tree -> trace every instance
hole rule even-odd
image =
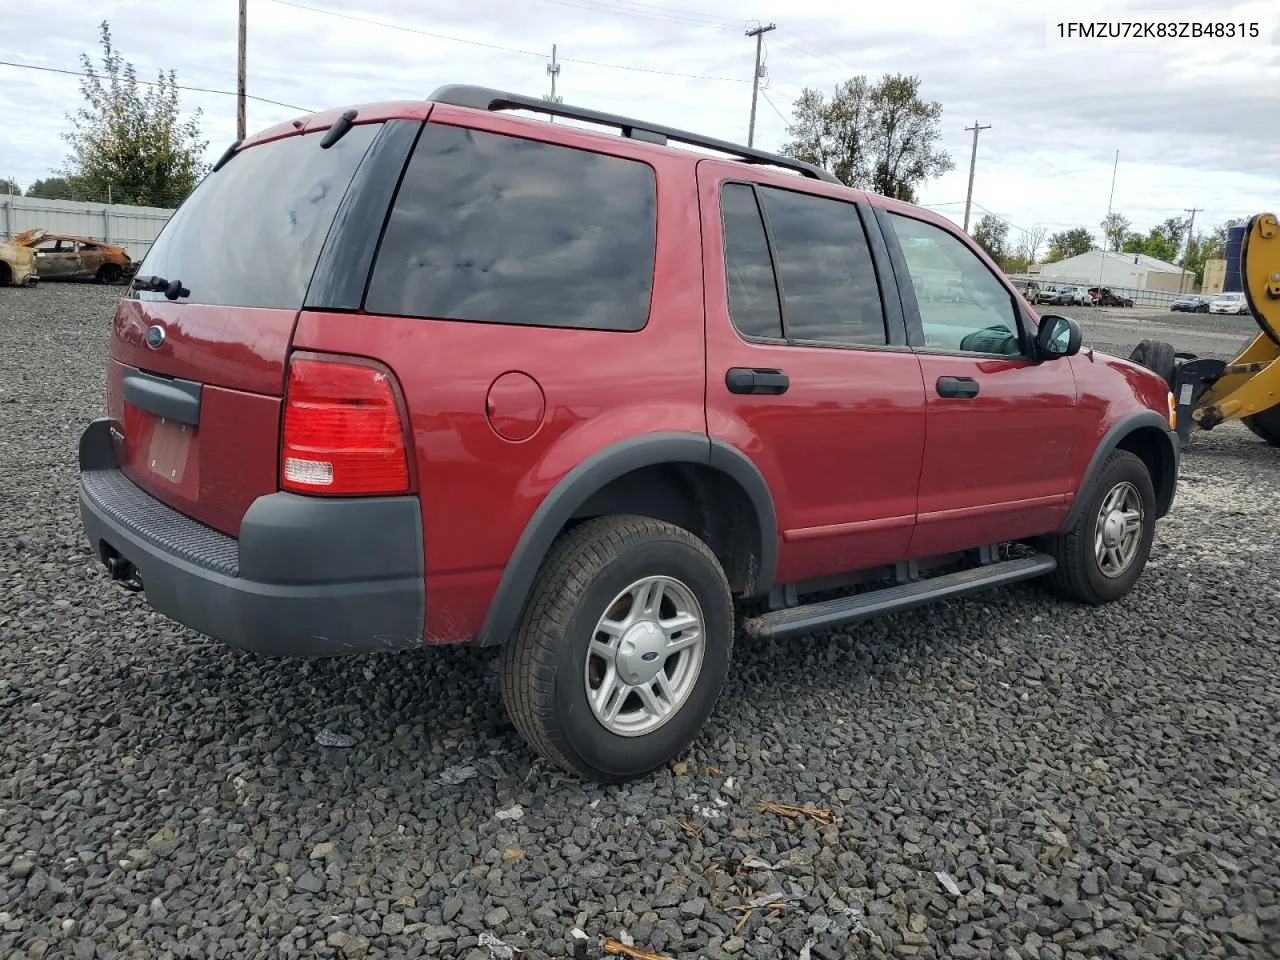
[[[1035,224],[1032,228],[1021,230],[1019,240],[1015,250],[1016,256],[1026,261],[1028,265],[1036,262],[1041,244],[1043,244],[1048,231],[1043,225]]]
[[[836,86],[829,101],[822,92],[806,88],[795,102],[787,133],[791,139],[780,149],[783,155],[823,166],[845,184],[914,203],[918,185],[955,168],[952,158],[939,147],[942,106],[936,101],[925,102],[919,95],[919,77],[887,74],[875,85],[861,75]]]
[[[73,128],[62,136],[71,148],[64,173],[81,199],[170,207],[182,202],[206,171],[201,159],[208,142],[200,137],[200,110],[182,120],[175,70],[161,71],[156,82],[143,95],[134,68],[113,47],[109,25],[105,20],[100,26],[102,68],[100,74],[87,54],[80,55],[85,76],[80,85],[86,104],[68,118]]]
[[[43,179],[36,179],[26,191],[26,196],[34,198],[68,200],[77,199],[75,187],[71,182],[64,177],[53,176]]]
[[[1111,212],[1100,223],[1105,241],[1105,249],[1112,250],[1119,250],[1132,227],[1131,221],[1118,212]]]
[[[22,192],[21,188],[16,181],[11,178],[5,178],[5,180],[0,182],[0,194],[9,195],[21,196]]]
[[[1143,254],[1170,263],[1175,263],[1179,257],[1188,224],[1186,220],[1176,217],[1171,217],[1151,228],[1146,236],[1136,232],[1129,232],[1120,247],[1124,253]]]
[[[1069,230],[1056,233],[1049,238],[1050,249],[1046,257],[1046,262],[1055,262],[1087,252],[1095,248],[1094,236],[1085,228],[1077,227]]]
[[[1204,271],[1206,262],[1211,259],[1224,259],[1227,229],[1225,224],[1217,227],[1207,233],[1201,232],[1192,236],[1188,243],[1188,249],[1180,264],[1183,268],[1195,272],[1197,285],[1202,285],[1204,281]]]
[[[972,235],[975,242],[979,244],[993,259],[1000,261],[1009,253],[1006,248],[1009,229],[1009,225],[991,214],[985,214],[976,226]]]

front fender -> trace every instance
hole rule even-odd
[[[1156,438],[1160,455],[1160,475],[1151,478],[1157,490],[1156,519],[1164,517],[1171,509],[1175,494],[1180,462],[1180,443],[1175,432],[1170,428],[1168,420],[1151,410],[1142,410],[1125,415],[1110,427],[1097,445],[1081,477],[1073,503],[1059,532],[1070,529],[1085,508],[1085,494],[1109,456],[1127,440],[1141,430]]]

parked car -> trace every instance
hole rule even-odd
[[[0,286],[18,286],[34,284],[38,279],[35,267],[35,253],[28,248],[11,242],[0,241]]]
[[[1134,306],[1133,300],[1114,293],[1110,288],[1103,287],[1100,294],[1098,287],[1092,287],[1087,290],[1091,304],[1096,306],[1130,308]]]
[[[1169,309],[1174,312],[1185,312],[1206,313],[1209,311],[1210,297],[1194,294],[1182,294],[1173,301]]]
[[[1071,285],[1049,283],[1039,288],[1035,295],[1033,302],[1037,304],[1047,304],[1058,305],[1070,303],[1072,294]]]
[[[51,233],[41,228],[20,234],[14,238],[14,243],[35,249],[36,267],[39,277],[44,280],[95,280],[102,283],[114,284],[130,278],[137,268],[124,247],[87,238]]]
[[[1246,298],[1242,292],[1229,292],[1220,294],[1209,302],[1208,312],[1214,314],[1246,314],[1250,312]]]
[[[113,578],[140,589],[154,610],[208,636],[267,655],[343,655],[445,644],[500,645],[500,691],[514,725],[546,760],[592,780],[630,780],[672,760],[698,732],[722,692],[738,627],[758,639],[802,635],[970,591],[1041,577],[1058,594],[1090,605],[1115,601],[1133,590],[1175,491],[1179,457],[1167,383],[1141,365],[1081,349],[1081,327],[1066,316],[1035,316],[991,258],[953,223],[918,206],[845,187],[820,167],[665,127],[484,88],[450,85],[425,102],[361,106],[285,122],[231,147],[163,228],[113,317],[104,415],[80,437],[80,503],[87,542]],[[512,109],[608,124],[623,135],[508,114]],[[751,597],[761,606],[739,623],[734,604]],[[861,588],[833,601],[819,591]]]

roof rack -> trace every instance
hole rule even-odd
[[[452,84],[439,87],[428,97],[432,101],[461,107],[494,112],[502,110],[522,109],[548,115],[580,120],[618,128],[624,137],[662,145],[670,141],[723,152],[745,162],[771,165],[798,172],[808,177],[832,183],[839,183],[838,179],[826,170],[816,165],[686,131],[584,108],[576,107],[475,85]]]

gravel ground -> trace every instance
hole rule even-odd
[[[536,763],[503,716],[488,655],[446,649],[364,661],[262,662],[153,617],[141,599],[107,583],[82,541],[75,499],[75,445],[82,424],[100,412],[111,289],[48,286],[0,292],[0,839],[0,958],[500,957],[491,935],[535,958],[575,956],[574,927],[589,939],[580,956],[596,958],[607,935],[675,957],[834,958],[869,956],[1056,958],[1280,955],[1280,520],[1280,453],[1235,426],[1197,437],[1187,452],[1176,511],[1160,526],[1151,568],[1129,599],[1099,611],[1058,603],[1030,585],[787,643],[740,644],[725,699],[686,759],[640,784],[605,789],[561,779]],[[765,801],[830,810],[792,818],[760,808]],[[316,743],[324,727],[356,738],[346,749]],[[781,899],[742,915],[738,907],[772,894]]]

